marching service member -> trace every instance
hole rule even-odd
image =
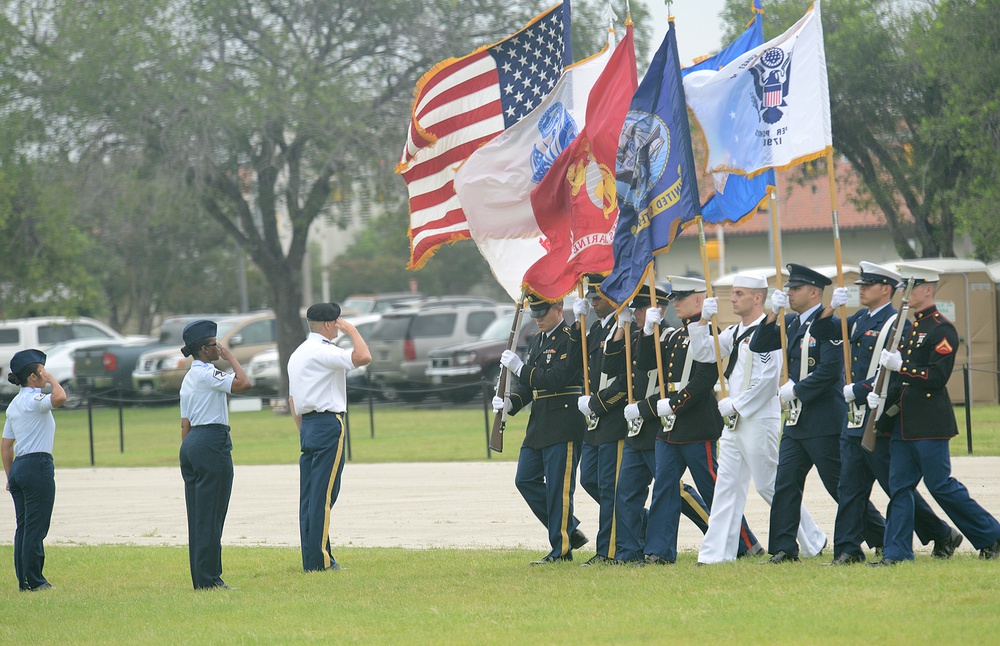
[[[720,437],[717,479],[708,531],[701,545],[698,558],[700,565],[736,560],[742,522],[751,476],[760,495],[770,506],[774,493],[781,420],[780,404],[777,395],[783,359],[780,350],[759,353],[749,350],[750,338],[757,326],[764,320],[763,305],[767,297],[767,280],[748,274],[739,274],[734,277],[730,301],[735,314],[741,318],[740,323],[728,327],[719,334],[720,352],[729,359],[725,374],[729,395],[718,402],[719,413],[728,422]],[[716,354],[710,326],[712,316],[718,313],[718,298],[706,298],[702,307],[702,317],[698,324],[689,326],[692,352],[696,361],[715,364]],[[797,536],[804,554],[809,557],[817,555],[826,543],[826,537],[802,505]]]
[[[799,560],[799,546],[796,540],[805,480],[814,465],[828,493],[837,501],[840,469],[839,437],[846,406],[842,395],[844,383],[844,359],[840,341],[820,340],[813,337],[810,327],[821,312],[823,289],[833,282],[820,273],[802,265],[792,263],[787,265],[790,275],[784,286],[787,291],[775,291],[772,295],[772,310],[754,332],[749,347],[752,352],[770,352],[781,348],[777,315],[780,308],[790,306],[794,313],[786,315],[788,364],[789,380],[779,388],[781,403],[790,406],[780,443],[774,495],[771,505],[769,547],[770,559],[764,563],[777,564]],[[865,539],[870,546],[880,547],[883,541],[884,519],[869,502],[866,513]]]
[[[518,459],[515,484],[531,510],[547,529],[551,551],[532,565],[540,565],[572,560],[572,550],[581,548],[588,540],[578,528],[579,522],[573,513],[576,474],[586,422],[578,408],[578,399],[582,392],[582,351],[580,341],[564,323],[562,304],[549,302],[529,293],[529,315],[536,320],[539,332],[530,339],[526,361],[522,361],[514,351],[505,350],[500,361],[514,376],[514,387],[507,397],[493,397],[493,408],[497,413],[506,408],[511,415],[532,403],[524,441]]]
[[[936,309],[935,294],[939,278],[935,270],[911,264],[902,264],[897,267],[903,280],[913,279],[915,284],[910,293],[909,305],[915,315],[909,334],[900,349],[882,349],[879,363],[893,373],[886,401],[880,403],[880,393],[871,392],[866,397],[869,407],[886,406],[885,411],[875,425],[880,431],[891,432],[890,456],[888,524],[883,559],[869,565],[886,566],[913,559],[912,542],[915,518],[915,487],[921,479],[934,499],[980,553],[980,559],[1000,559],[1000,523],[973,499],[964,485],[951,476],[949,440],[957,434],[957,426],[946,386],[952,373],[960,338],[954,326]]]

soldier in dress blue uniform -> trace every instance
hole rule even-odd
[[[717,365],[694,361],[688,350],[689,340],[687,326],[699,320],[706,287],[704,280],[684,277],[669,277],[676,310],[684,325],[669,333],[663,343],[652,337],[653,324],[659,322],[659,309],[648,309],[639,355],[640,370],[650,370],[657,367],[656,353],[661,352],[663,359],[664,377],[668,385],[668,396],[660,400],[658,392],[646,399],[625,407],[625,418],[631,420],[641,417],[647,423],[660,425],[655,448],[655,478],[649,514],[645,550],[645,564],[675,563],[678,526],[681,509],[680,489],[674,483],[679,482],[685,470],[690,470],[695,485],[711,509],[716,473],[716,442],[720,436],[723,424],[713,389],[718,377]],[[746,536],[752,546],[757,544],[756,539],[747,528]]]
[[[841,467],[838,491],[835,540],[842,542],[834,545],[838,556],[829,565],[840,565],[864,562],[865,558],[861,546],[867,505],[875,480],[889,496],[890,449],[888,436],[877,437],[875,452],[870,452],[862,448],[861,441],[868,416],[867,395],[873,391],[880,352],[891,345],[891,329],[898,314],[891,301],[902,276],[893,269],[862,260],[860,277],[855,284],[859,286],[860,302],[864,307],[848,318],[852,360],[852,381],[844,386],[843,393],[848,408],[840,438]],[[934,541],[933,555],[939,558],[949,558],[963,541],[963,536],[940,519],[918,493],[914,491],[915,513],[915,532],[923,545]],[[812,326],[812,333],[818,340],[840,339],[841,329],[833,323],[833,311],[847,303],[848,288],[836,288],[830,304]],[[910,326],[906,320],[904,330]]]
[[[615,493],[620,467],[622,450],[628,429],[621,412],[627,402],[626,376],[624,372],[612,371],[605,365],[605,347],[617,330],[614,304],[596,291],[604,277],[599,274],[587,274],[589,288],[585,297],[574,302],[574,313],[580,316],[586,314],[592,306],[597,318],[587,331],[588,373],[590,395],[581,395],[577,403],[580,411],[586,419],[595,421],[597,425],[589,424],[585,432],[580,465],[580,484],[599,505],[599,526],[596,541],[596,555],[582,565],[590,565],[614,561],[616,554],[615,523]]]
[[[749,349],[754,352],[768,352],[781,348],[777,316],[779,309],[790,305],[795,314],[786,315],[787,341],[788,381],[778,389],[781,403],[790,406],[783,429],[770,516],[769,552],[772,556],[766,563],[774,564],[800,560],[796,538],[805,481],[810,470],[815,466],[828,493],[837,501],[840,470],[839,438],[846,407],[843,396],[844,362],[841,341],[819,340],[812,336],[811,327],[821,313],[823,289],[833,283],[829,278],[805,266],[793,263],[787,265],[790,277],[784,286],[788,293],[779,290],[772,294],[772,310],[755,331]],[[882,547],[885,521],[869,501],[866,512],[864,536],[869,546]],[[832,316],[835,325],[839,328],[840,320]],[[835,531],[835,546],[840,542]]]
[[[49,530],[54,503],[55,491],[54,466],[52,454],[55,430],[55,421],[51,411],[62,406],[67,398],[65,390],[45,369],[46,355],[35,348],[16,352],[11,360],[8,381],[21,389],[7,407],[0,452],[7,480],[6,488],[13,498],[16,526],[14,537],[14,565],[20,591],[38,591],[53,588],[43,574],[45,556],[43,542]],[[51,386],[51,395],[41,391],[47,384]]]
[[[588,540],[578,528],[579,522],[573,513],[573,499],[586,421],[579,411],[577,401],[582,392],[582,351],[580,341],[564,323],[561,303],[550,303],[531,293],[529,297],[529,314],[538,323],[539,333],[530,339],[526,361],[522,361],[513,351],[507,350],[501,355],[501,364],[511,372],[516,380],[507,398],[493,397],[493,409],[498,412],[505,408],[513,415],[532,402],[525,438],[519,454],[515,484],[531,510],[548,530],[551,551],[532,565],[539,565],[572,560],[572,550],[582,547]]]
[[[183,331],[183,354],[195,358],[181,385],[180,404],[182,443],[179,456],[182,476],[184,480],[189,539],[189,558],[194,589],[229,588],[222,580],[221,540],[233,483],[232,445],[228,420],[228,394],[246,391],[251,387],[251,382],[236,357],[216,340],[217,324],[208,320],[199,320],[188,324]],[[211,363],[221,359],[230,362],[234,373],[225,373]]]
[[[982,559],[1000,558],[1000,523],[972,498],[965,486],[951,476],[949,440],[958,433],[951,401],[946,388],[954,366],[959,340],[955,326],[936,309],[935,298],[938,276],[936,270],[905,263],[897,267],[904,280],[912,278],[916,281],[908,303],[915,313],[912,327],[900,349],[882,350],[879,364],[893,372],[883,414],[875,425],[878,430],[891,432],[890,453],[888,525],[883,559],[869,565],[886,566],[913,559],[912,536],[914,529],[914,490],[921,477],[933,498],[979,552]],[[866,399],[871,409],[880,406],[879,393],[871,392]]]
[[[655,473],[655,449],[657,432],[662,426],[658,423],[643,423],[636,434],[627,436],[622,451],[620,472],[616,492],[615,517],[616,563],[638,564],[644,562],[644,550],[648,513],[645,506]],[[629,304],[634,310],[634,325],[631,330],[632,344],[632,382],[634,399],[642,400],[658,392],[656,370],[638,370],[638,352],[647,309],[651,305],[648,293],[642,292]],[[623,375],[616,382],[617,387],[627,388],[627,378],[623,373],[626,368],[624,325],[632,320],[632,309],[624,308],[619,314],[619,328],[614,337],[605,347],[605,369]],[[682,481],[680,485],[683,515],[691,520],[703,534],[708,530],[709,507],[695,489]],[[666,308],[670,295],[659,286],[656,290],[658,308]],[[665,338],[674,329],[663,325],[660,335]]]

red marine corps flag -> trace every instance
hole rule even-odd
[[[618,216],[615,167],[619,139],[632,97],[637,87],[637,76],[632,27],[630,23],[624,38],[618,45],[590,94],[586,124],[581,132],[556,160],[549,171],[531,194],[531,204],[548,249],[546,254],[526,271],[524,278],[525,287],[547,299],[557,300],[572,290],[584,273],[608,273],[613,266],[612,244]]]
[[[457,167],[480,147],[527,115],[547,96],[572,58],[569,34],[570,8],[567,0],[534,18],[525,28],[501,42],[480,49],[464,57],[439,62],[418,81],[412,115],[402,156],[396,170],[405,179],[409,196],[411,256],[409,268],[418,270],[442,244],[470,238],[469,226],[453,184]]]

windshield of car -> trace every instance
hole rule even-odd
[[[373,331],[371,337],[374,340],[399,340],[405,338],[409,326],[412,319],[412,315],[408,316],[386,316],[381,319]]]
[[[493,321],[483,332],[479,338],[483,340],[504,340],[509,338],[511,328],[514,314],[510,314],[502,315]]]
[[[360,314],[366,314],[372,312],[375,306],[375,299],[353,298],[348,298],[341,304],[344,311],[356,311]]]

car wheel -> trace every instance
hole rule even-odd
[[[411,390],[404,388],[400,388],[398,391],[398,395],[401,400],[408,403],[418,403],[422,401],[426,398],[426,393],[421,390]]]
[[[394,386],[389,384],[380,386],[380,393],[385,400],[391,402],[397,402],[401,399],[399,390]]]
[[[60,383],[67,395],[67,399],[62,408],[72,410],[79,408],[84,402],[84,398],[78,394],[77,394],[70,388],[68,383]]]

